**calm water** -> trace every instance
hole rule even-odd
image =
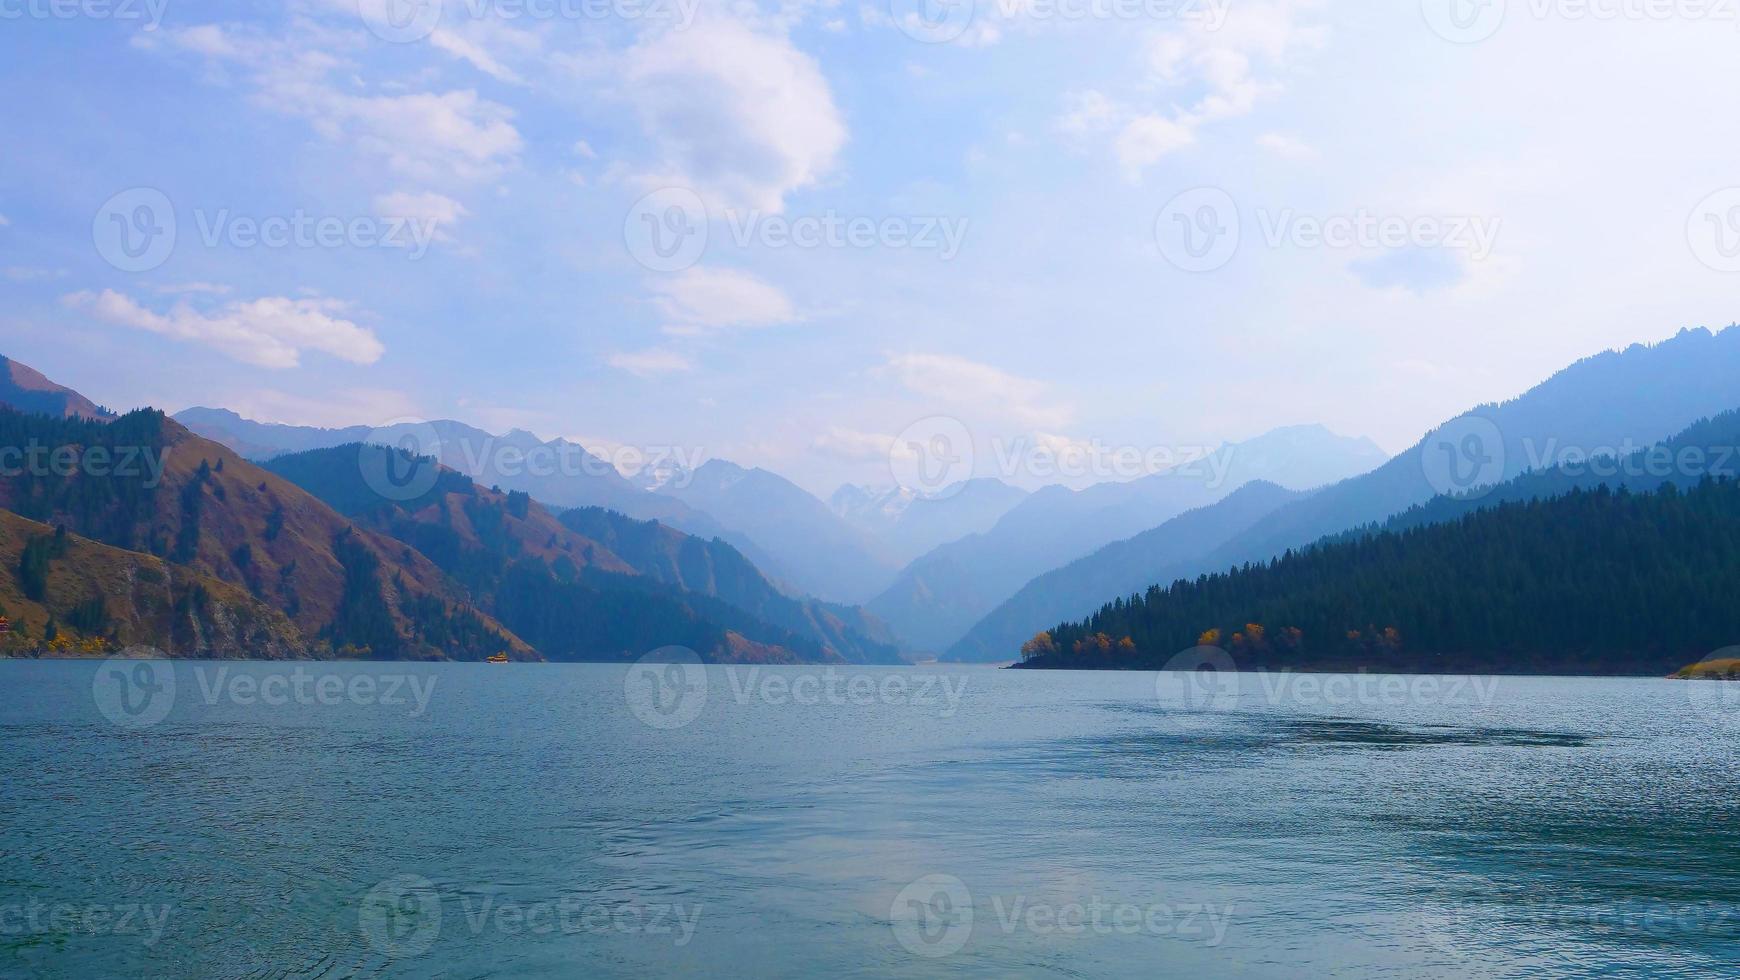
[[[1246,675],[1236,697],[1206,697],[1178,675],[857,668],[828,677],[815,669],[706,669],[704,686],[678,665],[643,671],[621,666],[175,665],[169,678],[85,663],[0,663],[0,975],[9,976],[1128,976],[1341,976],[1732,975],[1740,968],[1740,707],[1669,680],[1504,679],[1472,685],[1402,677],[1385,690],[1321,690],[1308,678],[1279,691]]]

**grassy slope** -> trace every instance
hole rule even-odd
[[[317,638],[337,619],[344,594],[345,572],[334,542],[348,531],[379,563],[375,581],[399,632],[410,635],[410,625],[400,606],[403,597],[432,597],[455,612],[466,607],[464,593],[429,558],[393,538],[358,527],[291,482],[254,465],[232,451],[165,418],[160,441],[164,464],[161,484],[149,499],[149,510],[126,531],[127,542],[110,539],[62,511],[40,515],[75,532],[93,533],[113,545],[129,544],[163,554],[195,574],[235,585],[285,613],[310,643],[308,653],[322,655]],[[484,614],[475,614],[493,638],[486,645],[524,659],[536,658],[528,645]],[[16,488],[0,478],[0,507],[11,507]],[[449,653],[416,643],[414,656],[431,659]],[[186,552],[178,551],[176,541],[192,541]],[[198,536],[187,534],[196,523]]]
[[[116,645],[154,645],[174,655],[274,659],[294,656],[305,646],[301,632],[280,612],[255,599],[244,590],[145,554],[121,550],[69,534],[65,555],[52,561],[46,594],[40,604],[24,597],[18,572],[22,550],[31,539],[54,534],[51,527],[0,510],[0,600],[19,637],[7,645],[16,653],[39,648],[50,615],[58,620],[64,633],[77,633],[65,624],[71,608],[101,596]],[[203,602],[191,601],[196,592],[204,595]],[[31,645],[21,642],[25,635],[37,641]]]

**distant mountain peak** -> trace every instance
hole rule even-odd
[[[631,481],[641,488],[650,491],[656,491],[669,485],[679,485],[691,478],[693,474],[686,466],[674,459],[664,458],[647,465],[632,477]]]

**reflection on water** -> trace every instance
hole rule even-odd
[[[179,664],[174,706],[158,724],[127,728],[93,703],[90,664],[0,664],[0,976],[165,976],[1128,975],[1347,976],[1712,975],[1740,971],[1740,765],[1729,720],[1698,711],[1675,681],[1506,679],[1469,697],[1331,700],[1243,682],[1226,699],[1182,701],[1152,675],[950,670],[961,698],[949,712],[907,694],[897,698],[792,700],[764,669],[753,683],[709,667],[694,722],[665,730],[643,722],[624,698],[624,666],[413,666],[432,693],[422,712],[372,701],[262,703],[217,696]],[[348,676],[384,668],[350,663],[329,668]]]

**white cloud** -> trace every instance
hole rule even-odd
[[[202,312],[181,300],[166,314],[158,313],[111,289],[100,293],[82,292],[63,297],[63,303],[110,323],[209,346],[238,361],[270,368],[298,367],[303,351],[320,351],[355,364],[372,364],[384,354],[384,347],[371,331],[337,315],[344,305],[328,299],[271,297],[229,303],[213,313]]]
[[[1120,165],[1131,180],[1138,179],[1143,171],[1165,156],[1194,142],[1195,137],[1193,128],[1158,115],[1150,114],[1131,119],[1120,131],[1115,141],[1115,151]]]
[[[481,98],[473,90],[381,96],[357,96],[317,87],[289,94],[302,100],[287,102],[288,111],[308,115],[317,131],[333,141],[348,138],[366,151],[383,158],[397,171],[420,179],[435,180],[453,176],[466,180],[487,180],[516,161],[523,142],[512,122],[512,110]]]
[[[896,436],[865,432],[841,426],[830,426],[827,431],[815,438],[811,445],[812,449],[836,458],[853,461],[876,461],[889,459],[895,447]]]
[[[1095,89],[1072,94],[1055,125],[1069,136],[1115,131],[1112,150],[1128,178],[1138,181],[1144,171],[1168,155],[1195,143],[1197,131],[1210,122],[1249,115],[1261,99],[1282,90],[1281,82],[1257,75],[1259,61],[1273,75],[1294,50],[1321,45],[1324,31],[1300,23],[1296,12],[1310,5],[1309,0],[1281,0],[1269,3],[1241,3],[1228,7],[1224,24],[1205,18],[1183,19],[1175,28],[1150,35],[1146,43],[1147,77],[1132,89],[1140,94],[1156,87],[1166,95],[1167,109],[1145,109],[1134,103],[1149,96],[1136,94],[1119,101]],[[1259,141],[1277,153],[1300,152],[1305,144],[1273,135]]]
[[[161,39],[166,39],[175,46],[216,59],[235,61],[260,61],[266,56],[267,47],[258,41],[231,35],[218,25],[208,24],[177,30],[171,30],[136,38],[134,43],[149,48]]]
[[[1115,124],[1120,111],[1105,94],[1096,90],[1087,90],[1068,97],[1070,106],[1057,121],[1058,128],[1066,133],[1078,135],[1105,130]]]
[[[597,154],[593,147],[585,140],[581,140],[574,143],[573,150],[577,155],[587,159],[597,159]]]
[[[1316,149],[1303,141],[1283,134],[1270,132],[1263,134],[1257,138],[1258,145],[1282,158],[1297,161],[1315,159],[1318,155]]]
[[[796,322],[801,318],[790,299],[777,288],[747,273],[731,270],[695,267],[659,282],[655,303],[669,321],[665,331],[675,335],[696,335],[719,330],[766,327]]]
[[[687,184],[723,208],[755,208],[778,213],[789,193],[815,184],[832,171],[848,132],[817,64],[783,36],[758,33],[732,20],[717,18],[699,21],[687,30],[658,33],[630,49],[621,60],[620,93],[635,109],[659,156],[646,181]]]
[[[1259,97],[1280,90],[1280,82],[1257,79],[1253,70],[1253,59],[1259,59],[1277,69],[1294,49],[1319,46],[1325,37],[1322,29],[1298,23],[1297,10],[1311,4],[1281,0],[1269,3],[1239,3],[1228,9],[1225,23],[1216,27],[1204,20],[1186,20],[1179,30],[1157,35],[1150,39],[1148,50],[1149,65],[1155,79],[1171,87],[1201,96],[1184,117],[1194,123],[1249,114]]]
[[[1073,412],[1055,399],[1049,385],[1044,382],[1012,375],[993,366],[950,355],[932,354],[903,354],[890,356],[880,372],[892,377],[911,392],[932,399],[959,406],[971,412],[1002,414],[1020,426],[1057,428],[1066,425],[1072,419]]]
[[[380,217],[391,219],[406,219],[432,231],[433,240],[452,241],[451,232],[469,212],[465,207],[455,200],[433,192],[415,193],[403,190],[375,196],[373,203],[375,211]]]
[[[607,363],[612,367],[643,378],[652,378],[670,374],[691,372],[695,367],[688,357],[676,351],[660,348],[650,348],[641,351],[613,353],[607,357]]]
[[[523,144],[509,108],[482,98],[473,90],[379,94],[351,91],[362,83],[352,76],[342,85],[332,79],[345,63],[299,40],[278,40],[213,24],[178,30],[165,29],[136,36],[134,45],[150,50],[168,48],[198,54],[240,74],[253,86],[256,102],[274,111],[305,119],[324,139],[349,143],[382,160],[399,173],[430,181],[456,178],[469,181],[491,179],[516,163]]]
[[[495,18],[468,19],[462,21],[459,27],[443,25],[432,33],[428,41],[437,49],[469,63],[474,67],[500,81],[523,85],[524,79],[506,64],[506,60],[538,55],[542,47],[540,38],[536,33],[511,27]]]
[[[0,214],[0,227],[5,227],[10,226],[11,222],[9,218],[4,214]]]

